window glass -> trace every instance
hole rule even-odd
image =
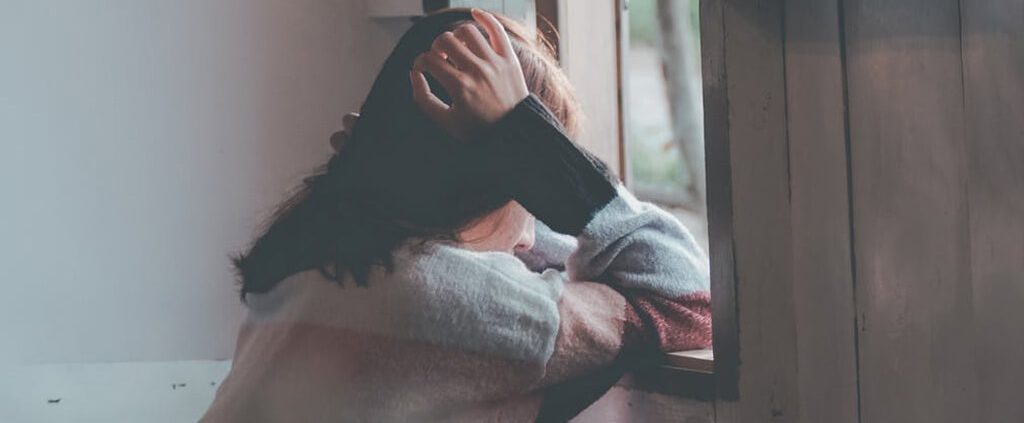
[[[696,238],[707,248],[706,199],[703,138],[703,125],[697,0],[629,0],[629,40],[623,63],[627,97],[626,144],[630,183],[639,197],[661,205],[675,214],[690,228]]]

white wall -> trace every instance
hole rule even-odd
[[[3,200],[0,211],[0,364],[194,360],[230,358],[241,313],[228,257],[248,243],[271,206],[312,167],[327,159],[329,135],[339,126],[342,114],[359,106],[380,65],[407,23],[366,19],[362,1],[319,0],[55,1],[4,0],[0,5],[0,188]]]

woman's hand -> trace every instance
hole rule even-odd
[[[351,112],[345,115],[342,120],[343,124],[343,130],[334,133],[330,138],[330,144],[335,153],[341,152],[344,145],[348,140],[353,129],[360,116],[358,113]]]
[[[410,73],[414,101],[428,116],[449,133],[460,139],[468,139],[483,128],[498,121],[529,95],[522,69],[506,32],[494,15],[473,8],[473,17],[488,33],[488,41],[475,25],[463,25],[453,31],[443,33],[433,42],[431,49],[418,57]],[[431,92],[423,71],[430,73],[451,96],[452,104],[446,104]]]

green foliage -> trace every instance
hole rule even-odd
[[[659,119],[642,121],[633,120],[628,126],[627,145],[632,176],[636,181],[656,186],[671,187],[680,187],[685,185],[689,177],[678,149],[672,142],[671,127],[667,119],[663,121]],[[658,8],[658,0],[629,0],[629,44],[639,49],[657,48],[660,36],[660,27],[657,14]],[[650,106],[661,94],[648,93],[647,96],[633,91],[630,95],[630,106],[635,113],[645,114],[656,113],[659,108]],[[694,29],[693,40],[699,43],[699,22],[698,0],[668,0],[672,1],[686,1],[692,7],[690,15]],[[651,64],[630,62],[625,65],[645,74],[651,74],[647,67]],[[664,89],[664,82],[657,85]],[[644,66],[643,70],[635,67]],[[674,93],[663,93],[670,96]],[[656,69],[655,74],[661,71]]]
[[[656,0],[629,0],[629,21],[630,43],[635,44],[656,45],[659,36],[658,34],[659,28],[656,16]]]
[[[645,128],[631,128],[630,139],[637,141],[628,144],[631,174],[637,181],[662,186],[682,186],[686,182],[687,176],[682,165],[682,161],[675,146],[669,143],[667,135],[664,130],[654,127]],[[655,140],[665,140],[660,142]]]
[[[629,0],[629,29],[630,43],[648,45],[652,46],[657,44],[659,36],[659,24],[657,18],[657,0]],[[690,15],[692,20],[691,28],[694,28],[694,39],[699,40],[699,4],[699,0],[672,0],[675,1],[688,1],[691,7]]]

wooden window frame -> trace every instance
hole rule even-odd
[[[1019,133],[1020,90],[1005,82],[1021,75],[1016,45],[1022,28],[998,2],[927,4],[930,13],[919,13],[926,0],[886,1],[799,0],[777,1],[699,0],[714,344],[714,375],[685,372],[692,384],[662,368],[647,371],[666,390],[693,395],[686,387],[711,388],[714,422],[912,420],[954,416],[956,420],[970,419],[981,408],[989,417],[1020,415],[1011,398],[1018,378],[1009,366],[1012,349],[1023,345],[1006,324],[1012,297],[1006,275],[1019,274],[1019,219],[1012,219],[1021,171],[1004,158],[1022,151],[1011,134]],[[612,143],[621,146],[622,91],[592,83],[603,79],[591,77],[576,85],[581,91],[602,90],[606,105],[609,89],[619,93],[615,113],[619,137],[583,138],[585,146],[608,152]],[[623,6],[623,0],[559,0],[570,3],[586,1],[592,9]],[[622,46],[595,49],[583,55],[621,54]],[[621,74],[621,68],[593,63],[591,71]],[[581,36],[569,29],[569,56],[580,55],[572,38]],[[591,31],[612,30],[614,25],[588,21]],[[625,170],[624,154],[605,159]]]
[[[625,71],[623,57],[628,45],[628,0],[537,0],[538,27],[543,35],[556,46],[560,61],[576,90],[586,115],[584,133],[579,142],[614,167],[627,186],[631,184],[628,158],[625,146],[625,130],[629,112],[626,102]],[[664,364],[635,375],[634,382],[644,389],[705,400],[714,399],[718,379],[732,377],[736,372],[724,368],[715,357],[722,352],[718,342],[721,337],[723,347],[736,344],[727,340],[731,337],[719,329],[716,321],[714,350],[683,351],[665,354],[662,358]],[[715,279],[728,275],[712,275],[713,309],[732,310],[731,291],[716,286]],[[715,188],[716,199],[720,199],[723,186],[719,183]],[[550,22],[557,32],[547,31],[545,21]],[[608,92],[615,93],[614,101],[608,101]],[[721,165],[710,166],[721,172]],[[722,258],[731,263],[731,255]],[[718,236],[716,245],[721,243],[722,237]],[[714,319],[731,320],[723,316]]]

